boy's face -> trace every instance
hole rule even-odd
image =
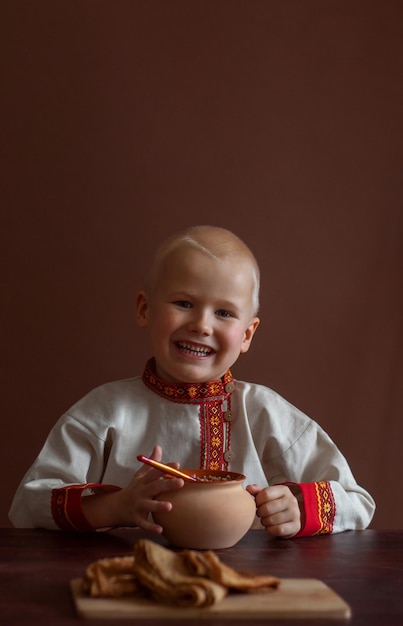
[[[157,369],[156,373],[163,380],[173,382],[203,382],[220,378],[233,364],[240,354],[247,351],[259,322],[252,309],[253,273],[250,262],[244,257],[233,259],[217,260],[198,250],[188,246],[172,251],[162,264],[161,269],[150,291],[139,293],[137,304],[137,318],[140,326],[148,329]]]

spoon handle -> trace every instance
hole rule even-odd
[[[149,458],[143,455],[138,455],[137,458],[140,461],[151,466],[164,472],[177,477],[180,477],[187,481],[197,482],[197,478],[184,473],[179,470],[172,467]]]

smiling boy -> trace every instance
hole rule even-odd
[[[248,350],[259,321],[256,315],[258,306],[257,297],[259,276],[256,262],[245,246],[233,236],[224,238],[220,229],[200,229],[193,231],[198,236],[193,241],[190,235],[168,242],[159,250],[147,283],[147,289],[139,293],[137,304],[137,319],[140,327],[147,328],[156,365],[156,374],[163,380],[174,382],[204,382],[221,378],[243,352]]]
[[[201,226],[190,228],[169,238],[157,250],[144,287],[137,296],[137,322],[149,335],[153,357],[147,364],[142,376],[104,385],[94,390],[70,409],[53,428],[40,454],[18,488],[10,512],[10,519],[15,525],[86,530],[117,526],[137,526],[157,534],[163,530],[152,519],[152,512],[171,509],[171,502],[156,500],[154,496],[184,485],[182,479],[161,477],[161,473],[147,466],[138,467],[136,456],[150,451],[155,461],[164,458],[177,466],[230,470],[245,474],[248,480],[247,490],[256,498],[256,526],[275,536],[290,537],[365,528],[373,516],[375,504],[368,492],[357,484],[345,458],[319,425],[267,387],[233,379],[230,369],[240,355],[248,350],[259,323],[259,269],[253,253],[234,233],[218,227]]]

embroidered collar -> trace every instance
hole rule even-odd
[[[160,396],[172,401],[182,403],[199,403],[208,400],[212,400],[228,396],[228,394],[234,392],[234,379],[229,369],[221,379],[200,383],[176,383],[166,382],[158,378],[154,371],[154,359],[150,359],[146,364],[142,379],[145,385]]]

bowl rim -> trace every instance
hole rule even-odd
[[[193,475],[197,477],[204,477],[209,474],[213,476],[224,478],[230,476],[232,480],[208,480],[192,482],[185,481],[187,485],[205,485],[207,484],[222,485],[234,483],[241,483],[246,480],[246,476],[243,474],[238,472],[226,470],[215,470],[195,468],[188,468],[182,469],[181,467],[182,472],[188,475]]]

